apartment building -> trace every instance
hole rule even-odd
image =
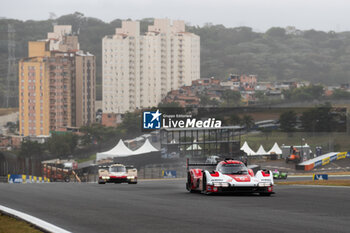
[[[123,113],[142,108],[146,108],[158,105],[169,91],[177,89],[182,86],[191,85],[192,80],[200,79],[200,37],[194,34],[186,32],[184,21],[174,21],[172,22],[168,19],[156,19],[153,25],[149,26],[147,31],[144,35],[140,35],[140,23],[136,21],[122,21],[122,27],[116,29],[115,35],[104,37],[102,43],[103,61],[103,99],[102,106],[104,114],[113,113]]]
[[[87,52],[80,51],[75,54],[75,87],[72,93],[72,98],[75,102],[73,104],[73,111],[75,114],[72,120],[72,125],[76,127],[80,127],[84,125],[88,125],[95,122],[95,117],[96,109],[95,111],[96,89],[96,63],[95,56]]]
[[[48,33],[48,39],[30,42],[28,44],[28,57],[20,60],[19,65],[19,73],[20,121],[20,134],[24,136],[29,136],[48,135],[53,131],[64,131],[69,127],[79,127],[93,122],[95,118],[95,110],[94,106],[95,100],[95,57],[91,54],[80,51],[77,36],[72,34],[71,30],[71,26],[64,26],[60,25],[54,27],[54,33]]]

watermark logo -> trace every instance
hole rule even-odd
[[[143,129],[160,129],[161,127],[161,116],[163,114],[158,111],[160,110],[155,111],[157,112],[153,112],[149,111],[143,112]]]

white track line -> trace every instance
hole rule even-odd
[[[51,224],[47,222],[30,215],[24,213],[7,207],[0,205],[0,211],[18,218],[30,223],[38,227],[49,232],[56,233],[71,233],[61,228]]]

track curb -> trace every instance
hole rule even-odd
[[[29,223],[33,225],[39,229],[45,232],[60,233],[72,233],[59,227],[54,225],[35,217],[19,211],[0,205],[0,212],[5,213],[3,214],[8,215],[14,217],[14,218],[22,220]]]

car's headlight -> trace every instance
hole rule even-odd
[[[260,187],[266,187],[271,186],[271,183],[265,182],[261,182],[257,185]]]
[[[135,177],[133,176],[127,176],[127,179],[135,179]]]
[[[225,182],[213,182],[213,185],[217,187],[229,187],[229,183]]]
[[[110,179],[110,177],[106,176],[102,176],[102,179]]]

